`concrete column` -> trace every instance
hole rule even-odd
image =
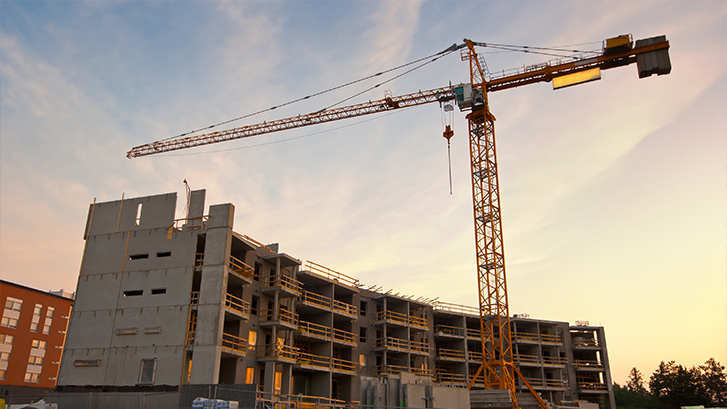
[[[219,380],[222,338],[224,323],[224,302],[227,289],[228,276],[227,269],[231,248],[232,229],[234,214],[234,206],[230,204],[223,204],[210,207],[210,214],[205,245],[204,261],[200,286],[200,294],[197,317],[197,323],[193,353],[193,360],[190,383],[195,384],[217,384]]]

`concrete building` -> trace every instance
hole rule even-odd
[[[67,325],[73,302],[73,294],[62,291],[54,292],[46,292],[6,281],[0,279],[0,301],[4,307],[0,324],[0,395],[31,393],[46,390],[52,390],[56,385],[62,351],[65,342]]]
[[[479,347],[479,321],[476,308],[433,302],[365,288],[358,280],[312,262],[305,262],[279,251],[278,244],[265,245],[233,230],[234,206],[230,204],[213,205],[205,215],[205,190],[191,191],[186,218],[174,221],[176,198],[175,193],[92,204],[86,224],[86,246],[59,379],[59,390],[176,390],[185,384],[256,384],[259,391],[271,394],[314,396],[350,402],[376,399],[372,380],[386,375],[405,383],[412,377],[434,381],[433,386],[463,391],[483,355]],[[516,363],[538,392],[553,402],[586,399],[603,402],[605,407],[614,408],[603,327],[570,326],[566,323],[517,317],[511,320]],[[441,392],[422,388],[423,399],[435,399]]]

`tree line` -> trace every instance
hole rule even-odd
[[[662,361],[657,369],[646,383],[640,371],[634,367],[630,371],[628,381],[623,387],[614,382],[614,395],[617,408],[650,409],[678,409],[684,406],[727,407],[727,374],[724,367],[712,357],[705,364],[688,368],[672,361],[666,362]]]

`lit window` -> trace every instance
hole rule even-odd
[[[254,349],[256,345],[257,339],[257,333],[255,330],[251,330],[249,331],[248,344],[248,349]]]
[[[274,393],[281,393],[282,387],[282,372],[280,371],[276,371],[274,377]]]
[[[142,208],[142,203],[138,203],[137,208],[135,223],[138,227],[140,224]]]
[[[5,380],[5,378],[6,370],[4,369],[0,369],[0,381]]]
[[[44,358],[39,356],[29,356],[28,366],[42,366],[44,361]]]
[[[34,312],[33,315],[30,327],[30,331],[33,332],[37,332],[40,320],[42,308],[42,304],[35,304]]]
[[[46,335],[50,334],[50,331],[54,314],[54,307],[48,306],[50,307],[47,307],[46,315],[44,323],[44,325],[42,333]]]
[[[247,367],[246,370],[245,384],[252,384],[254,383],[254,379],[255,369],[254,367]]]
[[[33,340],[31,347],[31,352],[32,354],[32,349],[45,350],[47,345],[47,341],[41,340]]]
[[[8,362],[9,360],[10,353],[6,352],[0,352],[0,363],[4,362]]]
[[[140,379],[139,384],[153,384],[155,375],[156,363],[156,358],[152,359],[143,359],[141,362]]]
[[[12,346],[14,338],[14,336],[9,334],[0,334],[0,344],[10,345]]]
[[[12,297],[7,297],[3,314],[2,319],[0,322],[0,326],[11,328],[17,328],[18,321],[23,301]]]
[[[359,357],[359,365],[363,368],[367,367],[366,366],[366,355],[364,354],[360,354]]]
[[[40,373],[34,373],[26,372],[25,375],[24,381],[28,383],[39,383],[40,377]]]

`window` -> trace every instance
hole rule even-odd
[[[359,310],[360,316],[366,316],[367,310],[367,302],[365,301],[360,301],[360,306]]]
[[[4,369],[0,369],[0,381],[6,380],[5,379],[6,370]]]
[[[42,350],[44,351],[45,350],[47,345],[47,341],[41,340],[33,340],[31,347],[31,354],[33,353],[33,349]]]
[[[254,367],[247,367],[246,370],[245,383],[248,384],[252,384],[254,383],[254,379],[255,369]]]
[[[171,257],[171,252],[157,252],[156,254],[157,258]]]
[[[135,225],[139,226],[140,224],[142,209],[142,203],[138,203],[137,205],[137,209],[135,221]]]
[[[158,295],[165,294],[166,292],[166,288],[159,288],[155,289],[152,289],[151,292],[152,295]]]
[[[26,372],[25,375],[24,381],[28,383],[39,383],[40,377],[40,373],[32,373]]]
[[[0,352],[0,363],[4,362],[8,362],[9,360],[10,353],[6,352]]]
[[[54,314],[54,307],[48,306],[47,309],[42,333],[46,335],[50,333],[51,326]]]
[[[3,345],[8,345],[12,346],[14,338],[14,336],[9,334],[0,334],[0,345],[5,344]]]
[[[17,325],[23,301],[12,297],[7,297],[4,310],[2,319],[0,322],[0,326],[11,328],[17,328]]]
[[[248,345],[248,350],[249,348],[251,350],[255,348],[257,340],[257,331],[253,330],[249,330]]]
[[[123,295],[124,297],[139,296],[143,295],[143,290],[130,290],[128,291],[124,291]]]
[[[101,359],[98,360],[78,360],[74,361],[74,366],[77,367],[96,367],[100,366]]]
[[[257,262],[255,262],[254,267],[254,274],[253,279],[256,281],[260,281],[260,278],[262,274],[262,264]]]
[[[281,393],[282,387],[282,372],[280,371],[276,371],[274,377],[274,393]]]
[[[365,327],[360,327],[360,337],[359,342],[361,343],[365,343],[367,339],[367,328]]]
[[[145,254],[137,254],[129,255],[129,259],[132,260],[148,259],[149,258],[149,254],[147,253],[143,253]]]
[[[141,362],[140,379],[139,384],[153,384],[154,380],[156,365],[156,358],[152,359],[143,359]]]
[[[359,364],[361,368],[365,368],[366,366],[366,355],[364,354],[360,354],[359,357]]]
[[[42,304],[35,304],[34,311],[30,327],[30,331],[33,332],[37,332],[40,320],[42,308]]]

